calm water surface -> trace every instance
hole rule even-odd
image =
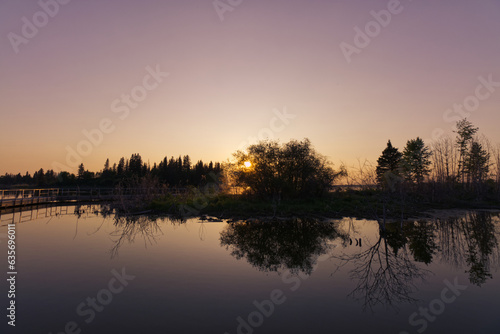
[[[133,217],[128,219],[103,214],[100,206],[70,206],[36,210],[1,216],[0,237],[2,254],[7,253],[5,236],[8,222],[16,221],[17,251],[17,315],[15,333],[254,333],[500,333],[500,299],[499,260],[500,220],[497,213],[461,213],[456,217],[387,224],[384,233],[377,222],[347,218],[325,222],[298,219],[273,223],[257,222],[211,222],[192,219],[183,222],[162,218]],[[2,287],[4,298],[8,289],[4,280]],[[7,328],[5,316],[1,328]]]

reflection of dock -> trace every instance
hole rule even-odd
[[[59,216],[88,216],[100,210],[100,204],[90,204],[86,205],[76,204],[69,205],[65,204],[41,204],[39,205],[34,205],[22,207],[16,207],[0,210],[0,225],[3,226],[7,224],[23,223],[39,219],[49,218]]]

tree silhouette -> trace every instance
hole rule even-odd
[[[459,176],[462,180],[462,184],[465,184],[466,165],[467,155],[475,134],[477,133],[478,129],[466,118],[458,121],[456,125],[457,130],[455,132],[457,133],[456,144],[459,150],[460,155],[459,168]]]
[[[78,179],[81,180],[84,178],[85,168],[83,163],[81,163],[78,168]]]
[[[132,154],[128,164],[128,170],[129,174],[134,176],[141,177],[143,176],[143,166],[142,157],[138,154]]]
[[[313,149],[309,140],[305,139],[300,142],[293,140],[281,146],[277,141],[262,141],[257,144],[249,146],[245,152],[239,151],[234,154],[236,162],[233,166],[233,173],[237,185],[247,189],[261,197],[279,199],[283,196],[291,197],[319,196],[326,193],[331,187],[334,180],[343,173],[334,171],[326,159]],[[251,166],[245,166],[244,162],[250,162]]]
[[[122,159],[121,157],[117,166],[117,174],[120,178],[121,177],[124,175],[125,171],[125,159],[123,156]]]
[[[430,172],[430,167],[431,163],[430,159],[431,153],[428,147],[426,146],[421,138],[417,137],[417,138],[408,141],[405,148],[403,152],[402,166],[407,180],[419,184],[421,184],[425,176],[427,176]]]
[[[390,139],[387,144],[387,147],[383,150],[382,155],[378,158],[377,163],[376,171],[378,182],[383,185],[393,188],[394,179],[400,176],[400,167],[401,162],[402,154],[396,147],[393,147]]]
[[[479,194],[481,191],[481,186],[483,182],[487,179],[489,171],[490,163],[490,155],[483,147],[480,143],[474,140],[471,144],[470,149],[465,159],[464,164],[464,170],[473,186]]]
[[[46,179],[45,174],[43,168],[42,168],[35,172],[34,174],[34,178],[37,186],[41,187],[46,185]]]

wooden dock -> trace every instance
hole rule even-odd
[[[125,198],[131,198],[141,196],[159,196],[169,194],[178,194],[184,192],[185,188],[177,188],[173,189],[161,188],[139,189],[131,188],[122,189],[118,188],[89,188],[85,189],[75,188],[46,188],[42,189],[8,189],[0,190],[0,210],[11,208],[29,206],[43,204],[70,203],[112,201]]]

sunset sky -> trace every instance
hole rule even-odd
[[[317,150],[338,165],[341,160],[351,164],[359,158],[375,161],[390,138],[396,147],[403,148],[407,140],[420,136],[429,144],[441,132],[451,134],[455,121],[465,115],[493,142],[500,143],[500,0],[389,1],[359,0],[175,0],[109,0],[59,0],[23,1],[5,0],[0,3],[0,140],[0,174],[62,168],[73,172],[80,158],[88,170],[101,170],[107,157],[112,163],[139,152],[145,161],[158,162],[165,156],[191,155],[192,160],[224,161],[238,149],[261,138],[270,137],[282,141],[309,138]]]

